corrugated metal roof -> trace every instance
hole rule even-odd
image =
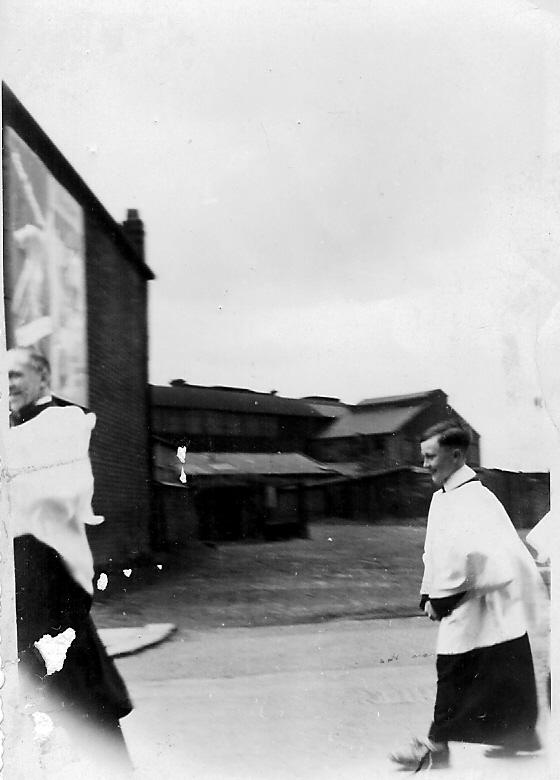
[[[288,476],[292,475],[313,476],[324,474],[335,473],[332,469],[310,458],[299,453],[212,453],[208,452],[196,453],[186,453],[185,463],[181,464],[172,451],[171,458],[163,456],[156,451],[156,469],[167,470],[174,467],[179,475],[182,466],[186,476],[216,476],[265,475]]]
[[[304,400],[284,398],[275,394],[262,393],[236,388],[226,388],[208,387],[188,384],[177,386],[150,386],[151,401],[152,406],[188,409],[203,409],[219,411],[226,411],[305,417],[321,417],[320,412]]]
[[[378,408],[358,410],[348,410],[345,415],[336,419],[328,429],[319,434],[317,438],[324,439],[343,438],[358,435],[371,435],[391,433],[397,431],[423,409],[422,403],[417,405],[392,407],[388,406]]]

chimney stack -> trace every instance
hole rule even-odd
[[[145,261],[144,236],[144,224],[139,215],[138,209],[127,209],[127,218],[122,224],[122,228],[127,238],[136,251],[142,261]]]

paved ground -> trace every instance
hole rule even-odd
[[[352,780],[402,777],[387,761],[387,752],[406,743],[412,734],[424,732],[431,716],[434,692],[434,626],[424,618],[388,620],[336,621],[323,624],[179,632],[163,644],[117,662],[129,685],[137,708],[122,723],[141,778],[215,780]],[[454,746],[452,750],[453,768],[438,773],[441,778],[539,778],[548,776],[547,754],[498,763],[483,757],[480,746]],[[535,645],[540,685],[544,682],[546,638],[542,636]],[[545,734],[548,720],[544,709],[541,731]]]
[[[390,750],[402,747],[414,733],[423,734],[430,722],[435,690],[435,626],[417,612],[423,530],[422,526],[365,526],[325,523],[311,527],[311,538],[272,543],[223,545],[187,550],[179,556],[166,556],[150,568],[111,573],[93,613],[118,658],[117,663],[130,687],[136,710],[122,722],[141,780],[183,780],[371,780],[402,777],[386,759]],[[497,777],[516,779],[548,776],[547,754],[498,764],[483,757],[481,746],[452,747],[453,769],[439,772],[440,777],[474,780]],[[174,624],[177,630],[162,643],[131,656],[122,653],[168,632],[163,623]],[[547,669],[545,635],[534,646],[541,690]],[[546,732],[547,707],[543,709],[542,731]]]

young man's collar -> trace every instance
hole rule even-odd
[[[453,473],[445,482],[443,486],[443,491],[447,492],[460,486],[476,477],[476,472],[471,468],[465,464]]]
[[[52,402],[53,398],[52,399],[52,395],[48,394],[48,395],[43,396],[38,399],[34,402],[34,405],[41,405]]]

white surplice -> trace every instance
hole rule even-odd
[[[544,584],[531,555],[521,540],[504,508],[495,495],[479,482],[474,471],[465,465],[453,474],[439,491],[434,494],[429,511],[424,554],[424,575],[421,592],[435,599],[467,593],[450,615],[440,621],[437,646],[438,655],[457,654],[483,647],[488,647],[520,637],[529,631],[540,629],[546,619],[547,596]]]
[[[97,420],[93,413],[84,413],[81,408],[69,405],[48,408],[24,424],[9,429],[6,445],[8,488],[12,521],[12,532],[14,537],[30,534],[59,552],[73,578],[89,593],[93,593],[92,580],[94,573],[93,560],[86,533],[86,525],[98,525],[104,518],[94,516],[91,505],[94,487],[93,476],[88,452],[91,433]]]

